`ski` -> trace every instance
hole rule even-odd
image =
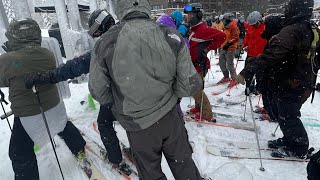
[[[219,147],[214,145],[207,145],[206,149],[209,154],[216,156],[227,157],[231,159],[260,159],[259,155],[258,150],[250,149],[228,148]],[[273,160],[282,161],[301,162],[309,162],[309,160],[307,159],[300,159],[292,157],[286,158],[280,158],[272,157],[269,150],[260,150],[261,152],[261,158],[264,160]]]
[[[77,159],[80,167],[90,180],[106,180],[105,176],[101,173],[93,163],[93,161],[87,156],[82,159]]]
[[[232,141],[216,139],[217,138],[206,137],[206,141],[210,144],[215,144],[213,145],[225,148],[230,148],[247,149],[251,149],[256,150],[257,148],[257,144],[255,143],[248,142]],[[267,147],[267,142],[261,142],[260,140],[260,149],[262,150],[266,150],[271,151],[274,149]]]
[[[184,118],[185,121],[188,122],[199,123],[203,125],[215,126],[220,127],[230,128],[244,130],[251,131],[255,131],[254,127],[252,126],[254,125],[242,124],[228,123],[224,124],[220,123],[215,123],[206,121],[202,121],[195,119],[189,115],[185,115]]]
[[[81,131],[82,136],[84,136],[86,140],[92,142],[93,146],[89,146],[87,142],[87,144],[85,147],[85,149],[104,162],[110,165],[111,165],[113,171],[115,171],[125,179],[127,180],[131,180],[131,175],[137,176],[139,174],[135,171],[128,165],[126,171],[122,171],[122,170],[114,166],[114,164],[113,164],[107,160],[107,151],[98,143],[88,136],[82,132]],[[93,148],[94,147],[96,148]],[[99,150],[96,150],[97,149]]]

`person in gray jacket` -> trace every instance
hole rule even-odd
[[[126,131],[138,169],[140,179],[144,180],[161,179],[167,179],[161,169],[161,161],[163,152],[176,180],[184,180],[188,179],[197,180],[202,179],[192,157],[192,149],[189,143],[187,131],[182,118],[178,115],[177,106],[178,98],[191,96],[202,88],[202,81],[192,64],[188,49],[183,39],[175,29],[164,25],[159,25],[150,19],[151,7],[148,0],[118,0],[116,4],[116,15],[121,22],[108,30],[95,45],[92,55],[89,78],[89,89],[93,97],[102,104],[114,102],[113,111],[116,118]]]

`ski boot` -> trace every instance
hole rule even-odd
[[[217,122],[215,118],[213,117],[212,119],[206,118],[202,116],[201,119],[202,120],[204,120],[209,122],[216,123]],[[195,114],[194,119],[199,120],[200,120],[200,113],[196,113],[198,114]]]
[[[279,147],[279,148],[272,150],[271,154],[269,154],[273,157],[279,158],[283,158],[292,157],[293,155],[294,154],[285,147]]]
[[[132,173],[133,172],[129,165],[127,164],[123,161],[122,162],[118,164],[114,164],[113,167],[119,171],[124,173],[125,175],[130,176]]]
[[[269,140],[268,143],[268,147],[271,148],[276,149],[287,145],[287,143],[285,139],[283,138],[279,138],[275,140]]]
[[[224,84],[229,82],[232,80],[228,77],[224,77],[216,84]]]
[[[289,150],[289,148],[285,147],[281,147],[277,149],[275,149],[273,150],[270,155],[273,157],[280,158],[284,158],[293,157],[301,159],[305,159],[307,153],[303,154],[297,154]]]

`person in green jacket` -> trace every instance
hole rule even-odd
[[[15,175],[15,180],[39,180],[39,175],[36,156],[34,152],[34,145],[41,147],[47,144],[49,140],[41,114],[40,107],[36,98],[31,89],[26,89],[24,81],[27,74],[34,72],[43,72],[54,69],[56,65],[54,54],[47,49],[41,47],[41,31],[39,26],[36,21],[28,18],[27,19],[13,20],[10,24],[5,34],[8,40],[4,44],[3,48],[7,53],[0,55],[0,87],[9,87],[9,99],[11,103],[11,108],[14,115],[14,122],[10,141],[9,154]],[[52,136],[58,134],[66,143],[69,148],[75,156],[83,155],[84,151],[84,147],[86,143],[78,130],[67,118],[65,107],[59,95],[56,85],[48,85],[37,88],[41,101],[41,105],[46,116]]]

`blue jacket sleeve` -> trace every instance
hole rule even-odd
[[[62,64],[58,67],[50,72],[51,83],[52,82],[59,82],[69,80],[67,79],[72,79],[81,75],[89,73],[90,64],[91,56],[91,51],[88,51],[88,52],[80,56],[68,61],[64,64]]]
[[[181,24],[178,29],[178,31],[183,37],[187,37],[186,36],[188,32],[188,28],[183,24]]]

